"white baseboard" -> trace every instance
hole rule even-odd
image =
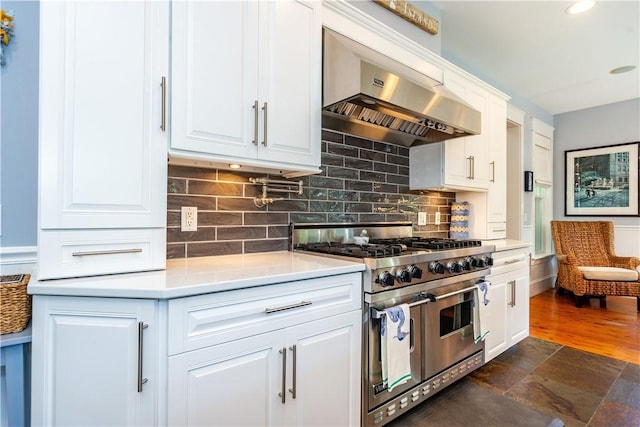
[[[21,246],[19,247],[4,247],[0,248],[0,275],[21,274],[29,274],[34,275],[37,269],[37,246]]]

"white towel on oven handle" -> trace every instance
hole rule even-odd
[[[410,307],[406,304],[400,304],[400,305],[388,308],[384,310],[384,314],[381,319],[381,351],[382,373],[383,381],[387,386],[388,391],[392,391],[397,386],[405,383],[411,378],[410,349]]]
[[[476,289],[474,289],[473,300],[474,305],[473,310],[474,318],[473,322],[474,338],[474,342],[478,342],[485,339],[490,332],[487,328],[488,322],[488,306],[490,302],[488,295],[490,288],[490,283],[481,279],[476,285]]]

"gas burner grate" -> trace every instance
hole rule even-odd
[[[441,250],[482,246],[482,242],[478,240],[459,240],[438,238],[404,237],[406,238],[377,239],[371,240],[370,243],[374,244],[391,245],[389,244],[402,245],[412,249],[422,249]]]
[[[399,244],[366,244],[360,245],[328,242],[322,243],[312,243],[299,245],[295,248],[299,249],[328,254],[334,254],[361,258],[365,257],[372,258],[382,258],[396,256],[400,255],[404,248]]]

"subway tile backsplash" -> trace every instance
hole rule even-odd
[[[304,185],[303,195],[284,194],[285,199],[259,208],[254,203],[254,197],[260,195],[261,186],[249,182],[249,178],[266,176],[260,174],[177,166],[169,166],[167,233],[167,258],[178,258],[287,250],[290,222],[318,223],[353,222],[410,221],[414,223],[414,236],[448,237],[451,205],[455,198],[455,193],[429,191],[409,192],[409,148],[359,138],[330,131],[322,130],[322,173],[302,178]],[[180,210],[182,206],[194,206],[198,208],[198,231],[180,232]],[[427,212],[427,226],[417,226],[417,212]],[[435,212],[441,213],[441,224],[435,225]],[[281,180],[279,176],[268,177]]]

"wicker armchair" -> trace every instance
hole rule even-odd
[[[584,301],[590,297],[621,296],[635,296],[637,300],[637,308],[640,312],[640,282],[638,277],[640,270],[640,259],[636,257],[624,257],[616,256],[614,252],[614,232],[613,223],[609,221],[551,221],[551,228],[558,264],[558,274],[556,284],[559,293],[565,290],[572,292],[576,298],[576,306],[581,307]]]

